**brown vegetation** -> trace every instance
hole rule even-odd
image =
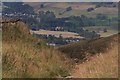
[[[97,55],[94,56],[90,58],[90,61],[84,62],[86,63],[76,65],[74,69],[73,68],[72,73],[71,75],[78,78],[78,77],[81,78],[118,78],[118,46],[116,45],[114,45],[111,50],[108,51],[103,54]]]
[[[54,77],[63,76],[61,77],[67,76],[69,75],[69,71],[70,67],[68,63],[69,61],[67,58],[58,51],[51,47],[46,46],[44,41],[36,39],[33,38],[29,33],[29,31],[26,26],[23,22],[19,22],[14,25],[10,24],[3,24],[2,26],[3,30],[2,37],[3,35],[2,41],[3,39],[2,50],[3,51],[2,58],[3,56],[2,63],[2,74],[3,78],[45,78]]]
[[[69,58],[75,59],[76,62],[82,62],[88,58],[86,57],[89,57],[93,55],[102,53],[106,51],[112,47],[110,46],[114,44],[112,42],[118,39],[117,38],[118,35],[114,35],[112,36],[103,38],[92,40],[84,40],[78,43],[72,44],[71,44],[64,46],[59,47],[58,50],[60,50],[60,51],[68,56],[69,56]]]
[[[112,78],[117,77],[118,70],[117,66],[119,65],[117,63],[118,57],[117,49],[118,51],[117,45],[120,34],[116,34],[112,36],[104,38],[92,40],[87,41],[89,40],[82,41],[78,43],[66,45],[67,46],[62,46],[56,49],[55,49],[52,47],[46,46],[46,44],[44,41],[33,38],[28,29],[26,25],[22,22],[19,22],[14,25],[10,24],[3,24],[2,26],[3,30],[2,37],[3,35],[2,41],[3,39],[2,50],[3,51],[2,58],[3,56],[2,63],[2,70],[3,70],[2,74],[3,78],[42,78],[61,77],[65,77],[70,75],[71,65],[70,61],[75,61],[80,65],[76,65],[73,63],[75,66],[75,70],[74,68],[71,72],[71,75],[75,77],[81,77],[79,78],[85,77],[83,78],[97,77],[101,78],[107,77],[107,78],[111,77]],[[87,60],[86,61],[86,62],[83,61]],[[82,62],[80,63],[77,62]]]
[[[114,35],[109,37],[98,39],[99,40],[84,41],[78,44],[79,43],[75,44],[72,44],[65,46],[60,47],[59,50],[60,50],[70,57],[74,59],[74,63],[76,61],[77,63],[71,72],[71,77],[74,78],[118,78],[118,48],[119,44],[118,39],[120,35],[120,34],[116,34]],[[79,61],[83,63],[78,63]]]

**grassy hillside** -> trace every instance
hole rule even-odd
[[[80,2],[81,3],[76,2],[78,3],[72,2],[74,3],[67,2],[69,3],[65,2],[57,2],[59,3],[56,2],[52,3],[25,3],[30,5],[34,8],[35,12],[42,11],[50,11],[54,12],[57,17],[61,17],[74,16],[72,15],[76,16],[85,15],[89,17],[94,17],[97,15],[95,14],[101,13],[102,14],[106,14],[110,16],[111,17],[117,17],[118,10],[117,7],[113,8],[114,7],[103,7],[97,8],[93,11],[91,12],[87,12],[87,9],[93,7],[91,8],[95,8],[96,5],[92,3],[86,3],[88,2],[84,3]],[[71,6],[72,8],[72,10],[63,14],[64,15],[59,15],[59,13],[64,11],[67,7],[68,7]],[[44,8],[40,8],[40,4],[44,4],[46,6]]]
[[[2,64],[2,29],[0,27],[0,64]],[[0,77],[2,80],[2,65],[0,65]]]
[[[73,71],[72,69],[71,71],[71,76],[69,77],[76,78],[117,78],[118,76],[118,45],[119,47],[118,39],[120,36],[120,34],[115,34],[115,35],[108,37],[95,40],[87,41],[82,41],[79,43],[71,44],[64,46],[59,47],[58,49],[62,52],[68,56],[69,56],[70,59],[74,60],[75,67],[74,65]]]
[[[84,40],[78,43],[71,44],[59,47],[56,49],[52,47],[48,46],[46,46],[46,44],[44,41],[33,38],[31,34],[30,36],[29,28],[28,30],[27,25],[20,21],[15,24],[3,24],[2,27],[2,52],[3,50],[2,59],[2,74],[3,78],[42,78],[61,77],[65,77],[70,75],[76,77],[117,77],[118,69],[117,70],[118,50],[118,38],[120,35],[120,34],[116,34],[112,36],[98,39],[92,40]],[[75,66],[76,67],[72,70],[71,71],[71,67]],[[80,65],[75,65],[75,63],[79,64]],[[73,65],[70,63],[74,62]]]
[[[69,58],[75,59],[76,62],[82,62],[88,58],[89,57],[93,55],[98,54],[105,52],[111,48],[111,45],[113,45],[113,41],[117,41],[117,35],[113,35],[113,36],[103,38],[92,40],[84,40],[78,43],[71,44],[65,45],[67,46],[62,46],[58,48],[60,51],[64,53],[68,56],[69,56]]]
[[[51,47],[46,46],[44,41],[36,39],[35,39],[29,34],[29,30],[27,29],[27,25],[22,22],[18,22],[14,25],[10,24],[3,24],[2,27],[3,29],[2,34],[3,38],[2,51],[3,51],[2,58],[3,56],[2,65],[2,74],[3,78],[40,78],[47,77],[45,78],[54,77],[67,76],[69,75],[69,71],[70,67],[68,63],[69,60],[63,55],[58,51]]]
[[[74,69],[73,68],[72,73],[71,75],[78,78],[78,77],[83,78],[97,78],[95,77],[100,78],[117,78],[118,76],[118,46],[114,45],[114,47],[112,47],[112,49],[108,51],[103,54],[94,56],[95,57],[91,57],[89,61],[85,62],[86,63],[76,65]]]

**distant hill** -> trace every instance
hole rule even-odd
[[[33,2],[23,3],[14,3],[16,2],[8,3],[7,2],[2,4],[6,6],[7,7],[3,7],[3,17],[7,17],[17,19],[15,18],[20,18],[21,20],[26,21],[26,22],[29,26],[29,28],[38,30],[39,29],[55,30],[56,27],[61,27],[61,30],[73,32],[77,33],[83,36],[84,37],[80,30],[82,26],[83,27],[100,26],[107,26],[107,27],[111,26],[117,28],[118,24],[118,7],[107,6],[103,6],[97,7],[95,6],[99,4],[98,3],[94,3],[88,2],[90,3],[86,3],[78,2],[80,3],[60,2],[56,2],[50,3],[52,2],[37,3]],[[100,5],[104,5],[117,4],[115,3],[109,3],[111,4],[105,3]],[[36,14],[37,13],[39,14]],[[70,27],[72,28],[69,28]]]
[[[24,4],[28,4],[33,7],[36,13],[38,13],[40,11],[48,11],[46,10],[53,11],[56,15],[58,17],[65,17],[74,15],[78,16],[81,15],[85,15],[89,17],[95,17],[96,14],[100,13],[104,14],[108,14],[112,16],[113,15],[114,15],[118,12],[117,5],[119,4],[115,3],[102,3],[98,2],[94,3],[90,2],[91,3],[85,2],[54,2],[52,3],[48,2],[44,3],[46,2],[42,3],[43,2],[39,3],[31,3],[29,2]],[[63,14],[64,15],[59,15],[59,13],[63,12],[67,7],[72,7],[72,10]],[[91,12],[90,13],[88,12],[87,11],[88,8],[93,8],[95,9]],[[40,8],[41,3],[42,4],[44,5],[44,8]],[[98,5],[100,7],[95,7]]]
[[[2,63],[2,77],[5,78],[48,78],[62,76],[62,77],[67,76],[69,75],[69,71],[70,67],[68,63],[69,61],[67,58],[58,51],[53,49],[52,47],[46,46],[46,43],[42,40],[40,40],[33,38],[33,36],[29,34],[29,29],[28,29],[26,24],[25,23],[21,21],[16,21],[18,22],[3,22],[2,29],[2,37],[3,35],[2,42],[2,58],[3,56]]]

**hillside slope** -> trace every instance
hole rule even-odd
[[[77,3],[79,2],[54,2],[50,3],[52,2],[48,2],[44,3],[46,2],[42,3],[29,3],[30,2],[24,4],[28,4],[33,7],[36,13],[38,13],[40,11],[50,11],[54,12],[57,17],[63,17],[74,16],[72,15],[77,16],[84,15],[90,17],[94,17],[98,14],[100,13],[101,14],[106,14],[111,16],[112,17],[116,16],[117,18],[118,8],[116,7],[102,7],[102,6],[98,8],[95,8],[96,5],[95,3],[93,4],[94,3],[81,2]],[[70,7],[71,5],[72,9],[72,10],[65,13],[61,15],[58,14],[66,10],[67,7]],[[89,8],[94,8],[96,9],[95,10],[91,12],[87,12],[88,7]],[[44,8],[40,8],[40,5],[43,4],[44,4],[45,7]]]
[[[117,77],[118,66],[117,62],[118,58],[118,39],[120,35],[120,34],[116,35],[118,34],[108,37],[99,39],[91,40],[85,40],[78,43],[72,44],[67,45],[59,47],[56,49],[52,48],[54,47],[46,46],[46,44],[44,41],[33,38],[31,34],[30,36],[29,28],[28,30],[27,25],[20,21],[14,24],[9,23],[11,24],[6,23],[2,25],[2,37],[3,35],[2,42],[2,52],[3,50],[2,59],[2,70],[3,70],[2,74],[3,78],[43,78],[60,77],[64,77],[68,76],[79,77]],[[72,71],[71,70],[71,66],[75,66]],[[71,62],[73,62],[73,65],[71,65]]]
[[[118,76],[118,46],[120,46],[118,40],[118,39],[120,36],[120,34],[116,34],[114,35],[113,35],[109,37],[93,40],[87,41],[83,41],[79,43],[71,44],[64,46],[59,47],[58,49],[62,52],[68,56],[69,56],[70,59],[74,60],[75,63],[72,64],[76,64],[75,65],[72,71],[71,72],[71,76],[69,77],[75,78],[79,78],[77,77],[82,78],[117,78]]]
[[[68,76],[69,74],[69,70],[70,68],[68,63],[68,59],[58,51],[51,47],[46,46],[44,41],[36,39],[35,39],[29,34],[29,30],[27,29],[27,25],[20,21],[14,24],[12,23],[3,23],[2,27],[3,29],[2,37],[3,35],[2,42],[3,40],[2,49],[3,52],[2,57],[2,74],[3,78],[42,78],[47,77],[45,78],[53,77],[64,76]]]
[[[118,46],[116,45],[114,45],[111,50],[110,50],[106,52],[103,53],[105,54],[96,55],[90,58],[89,61],[85,62],[86,63],[76,65],[74,69],[73,69],[71,73],[73,74],[70,74],[74,77],[87,78],[118,78]]]
[[[78,43],[70,44],[63,46],[58,47],[58,51],[59,49],[60,51],[68,56],[70,56],[68,57],[76,60],[74,61],[81,62],[82,62],[87,59],[87,57],[93,56],[93,55],[102,53],[110,49],[112,48],[110,47],[114,44],[115,40],[117,43],[118,40],[117,39],[118,35],[114,34],[116,35],[114,35],[107,37],[98,39],[90,40],[85,40],[81,41]]]

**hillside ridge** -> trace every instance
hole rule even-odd
[[[20,39],[18,40],[28,38],[31,36],[30,33],[29,29],[28,28],[27,23],[26,25],[23,21],[19,20],[4,20],[1,22],[3,27],[2,28],[3,33],[2,31],[3,34],[2,35],[3,38],[1,39],[4,41],[17,41],[15,40]]]
[[[2,42],[2,74],[3,78],[39,78],[49,78],[61,76],[68,76],[69,74],[70,65],[69,67],[69,60],[62,54],[57,50],[54,50],[54,48],[47,46],[46,47],[46,43],[42,40],[34,38],[29,32],[29,30],[24,22],[20,21],[16,23],[15,24],[5,23],[2,24],[2,37],[3,35]]]
[[[103,38],[96,39],[90,40],[85,40],[75,43],[62,46],[58,47],[58,50],[67,55],[68,56],[70,56],[68,57],[75,60],[75,62],[79,63],[77,62],[81,62],[81,63],[88,59],[88,57],[98,54],[103,53],[111,49],[111,48],[114,44],[115,43],[119,42],[118,41],[118,39],[120,35],[120,32],[119,34],[115,34],[111,36]]]

